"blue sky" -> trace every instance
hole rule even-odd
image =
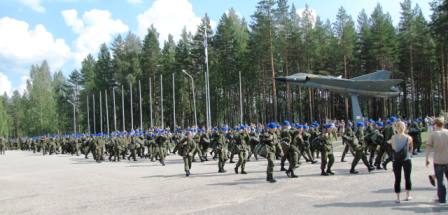
[[[115,35],[131,31],[142,37],[147,27],[154,24],[159,31],[161,41],[170,33],[178,37],[183,26],[187,26],[187,30],[194,31],[199,20],[206,12],[211,17],[212,21],[216,24],[224,12],[233,7],[238,13],[249,21],[254,11],[258,0],[1,0],[0,5],[0,94],[5,92],[9,94],[16,89],[23,92],[31,65],[40,63],[43,59],[47,59],[52,70],[61,70],[66,74],[79,67],[81,60],[89,53],[96,54],[100,44],[104,42],[109,43]],[[338,8],[343,6],[355,21],[359,12],[364,8],[369,15],[378,2],[383,6],[383,10],[390,13],[395,25],[399,23],[400,13],[400,0],[289,0],[290,3],[294,3],[297,9],[303,9],[307,3],[321,18],[334,21]],[[412,0],[413,4],[419,4],[425,16],[429,19],[431,13],[429,5],[430,0]]]

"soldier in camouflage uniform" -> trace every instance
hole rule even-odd
[[[248,158],[247,156],[247,161],[250,161],[250,159],[252,155],[252,153],[257,161],[258,159],[258,158],[256,154],[254,154],[255,147],[260,143],[259,136],[254,125],[250,128],[249,139],[249,144],[250,148]]]
[[[276,154],[277,150],[281,152],[280,153],[283,157],[283,152],[278,138],[276,132],[277,127],[275,123],[269,123],[267,126],[268,130],[261,136],[260,141],[264,143],[266,148],[267,155],[266,157],[268,162],[267,169],[267,176],[266,180],[271,183],[275,183],[276,181],[273,177],[274,163],[276,158]]]
[[[199,145],[201,137],[201,136],[200,132],[196,132],[193,136],[193,139],[196,145],[195,148],[195,150],[193,154],[193,162],[196,162],[196,158],[195,160],[196,155],[198,155],[200,161],[202,162],[204,161],[203,157],[202,152],[200,149]],[[198,131],[199,130],[193,129],[191,130],[196,131]]]
[[[176,146],[179,151],[180,156],[184,157],[183,158],[184,164],[184,168],[187,178],[190,174],[190,172],[192,165],[193,153],[196,149],[195,148],[196,144],[194,142],[193,137],[191,132],[187,132],[186,137],[179,142],[177,146]]]
[[[165,162],[166,150],[167,139],[165,135],[163,133],[159,133],[155,140],[156,146],[156,150],[157,156],[159,160],[160,163],[164,166],[165,166]]]
[[[287,176],[291,178],[296,178],[299,176],[295,175],[294,170],[298,167],[298,163],[301,155],[300,148],[303,148],[304,141],[302,136],[303,126],[298,124],[294,127],[296,127],[296,129],[293,134],[292,137],[293,138],[290,145],[289,150],[289,151],[284,153],[288,153],[289,161],[290,164],[288,169],[286,172]]]
[[[48,139],[45,137],[41,137],[40,141],[39,144],[40,142],[40,147],[42,151],[42,154],[45,155],[48,153]]]
[[[288,150],[289,152],[289,147],[292,141],[291,130],[290,132],[291,127],[290,122],[286,120],[283,123],[283,127],[281,131],[280,132],[280,141],[282,148],[282,149],[285,153],[284,152],[284,156],[281,157],[281,161],[280,165],[281,167],[280,171],[286,171],[286,169],[284,167],[286,160],[290,161],[289,160],[289,155]]]
[[[215,137],[216,138],[215,142],[217,143],[216,149],[216,153],[218,156],[218,173],[225,173],[226,171],[224,168],[225,164],[228,159],[228,148],[230,140],[228,136],[228,134],[229,128],[226,126],[222,128],[220,133],[219,131]]]
[[[0,154],[5,154],[6,146],[6,142],[5,138],[1,137],[0,138]]]
[[[98,162],[104,161],[104,153],[106,142],[105,137],[102,136],[102,133],[100,136],[96,137],[94,142],[95,152],[94,157],[97,163]]]
[[[387,164],[393,160],[392,154],[393,150],[390,144],[387,143],[392,137],[394,135],[394,131],[392,127],[392,124],[397,120],[395,117],[391,117],[387,122],[386,124],[387,124],[384,129],[384,137],[383,142],[381,146],[380,151],[375,162],[379,167],[379,163],[381,163],[384,170],[387,170]],[[385,153],[386,154],[388,155],[387,159],[383,161],[383,157]]]
[[[249,143],[249,135],[246,126],[242,126],[238,129],[240,129],[240,133],[236,133],[234,138],[235,140],[235,147],[237,151],[238,157],[239,159],[235,167],[235,173],[238,174],[239,167],[241,167],[241,169],[240,173],[243,174],[247,174],[247,172],[245,172],[245,167],[247,155],[247,151],[249,150],[248,141]]]
[[[210,145],[210,130],[206,130],[208,131],[203,132],[200,138],[199,145],[201,151],[203,156],[203,159],[206,161],[208,161],[207,155],[208,153],[208,149]]]
[[[333,135],[333,131],[336,127],[332,124],[327,124],[324,126],[325,130],[320,137],[321,144],[321,175],[326,176],[330,175],[334,175],[334,172],[331,171],[331,168],[334,163],[333,145],[333,141],[337,138]]]
[[[421,135],[422,131],[422,128],[419,126],[418,121],[413,121],[409,127],[408,132],[408,134],[412,137],[413,141],[413,155],[416,155],[421,152],[422,139]]]
[[[133,161],[137,161],[136,156],[136,141],[137,137],[134,135],[136,134],[132,135],[129,139],[128,145],[128,149],[130,153],[127,159],[130,161],[131,157],[133,160]]]
[[[356,166],[358,163],[361,159],[368,169],[369,172],[373,170],[373,169],[369,164],[366,156],[364,153],[362,145],[355,143],[355,135],[351,127],[349,125],[346,129],[344,135],[343,133],[343,138],[346,144],[346,145],[350,147],[350,151],[352,151],[354,155],[354,158],[351,165],[350,173],[353,174],[358,174],[358,171],[354,170]]]

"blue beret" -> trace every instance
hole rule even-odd
[[[308,125],[304,125],[303,128],[305,129],[309,129],[309,126]]]
[[[375,125],[382,127],[384,126],[384,123],[380,121],[379,121],[375,123],[377,124]]]
[[[277,127],[277,125],[275,123],[271,122],[272,123],[268,123],[267,127],[270,129],[278,128]]]
[[[288,120],[284,120],[283,123],[284,126],[290,126],[290,122]]]
[[[364,127],[364,122],[357,122],[356,126],[357,124],[357,127]]]

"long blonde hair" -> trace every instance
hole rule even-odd
[[[404,135],[405,135],[406,127],[405,123],[401,121],[398,121],[394,123],[393,126],[392,126],[395,133],[395,134]]]

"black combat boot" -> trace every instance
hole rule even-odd
[[[236,167],[234,168],[235,174],[238,174],[238,167]]]
[[[330,175],[334,175],[336,173],[332,172],[329,168],[327,171],[327,173]]]
[[[244,169],[242,169],[241,172],[241,174],[247,174],[247,171],[246,173]]]
[[[190,171],[188,169],[186,172],[186,176],[187,178],[190,174]]]
[[[164,160],[161,159],[160,162],[162,165],[163,166],[165,166],[165,164]]]
[[[353,169],[351,169],[350,172],[350,174],[358,174],[359,172]]]
[[[288,178],[291,178],[291,172],[292,171],[288,170],[285,172]]]
[[[323,176],[328,176],[330,174],[326,173],[323,169],[321,172],[322,177]]]
[[[296,176],[293,170],[290,171],[291,178],[298,178],[297,174]]]
[[[270,173],[268,176],[268,182],[273,183],[277,182],[276,181],[273,177],[272,173],[271,175]]]

